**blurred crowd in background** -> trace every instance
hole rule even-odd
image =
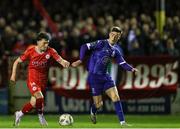
[[[155,55],[162,56],[166,55],[175,56],[179,56],[180,52],[180,10],[178,9],[180,6],[180,1],[176,1],[166,0],[166,18],[163,35],[160,34],[156,28],[155,9],[156,11],[156,0],[138,0],[134,1],[128,0],[59,0],[55,1],[49,0],[42,0],[43,4],[50,16],[57,25],[59,32],[59,38],[56,38],[53,34],[50,46],[56,49],[58,53],[74,57],[78,57],[79,53],[80,45],[100,39],[108,38],[108,32],[111,27],[115,25],[121,27],[123,30],[123,36],[119,43],[125,55],[130,56],[157,56]],[[38,32],[43,31],[51,32],[47,23],[35,9],[31,0],[2,0],[0,3],[0,55],[1,57],[5,55],[12,56],[20,55],[28,46],[36,43],[35,39]]]

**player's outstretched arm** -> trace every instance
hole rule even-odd
[[[138,72],[138,69],[137,69],[133,67],[129,64],[126,62],[124,61],[118,64],[125,70],[133,72]]]
[[[55,49],[51,48],[50,47],[50,52],[53,58],[60,64],[65,68],[68,68],[70,64],[67,60],[63,59],[57,52]]]
[[[78,60],[74,62],[70,65],[73,67],[76,67],[80,65],[82,62],[81,60]]]
[[[57,62],[62,65],[64,68],[68,68],[70,64],[70,63],[62,58],[61,57],[60,61]]]
[[[134,68],[133,67],[132,72],[138,72],[138,69]]]
[[[138,69],[137,69],[133,67],[125,61],[123,57],[120,52],[116,50],[115,53],[115,58],[118,64],[125,70],[133,72],[138,72]]]
[[[88,51],[88,49],[87,44],[83,44],[80,49],[80,59],[76,61],[71,64],[72,67],[76,67],[80,65],[81,64],[83,59],[84,59],[86,51]]]
[[[10,79],[10,85],[14,85],[16,80],[16,73],[18,64],[22,62],[20,58],[17,58],[13,64],[12,73]]]

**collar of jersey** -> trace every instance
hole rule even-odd
[[[46,52],[40,52],[35,46],[35,51],[39,54],[44,54]]]
[[[110,44],[107,38],[106,42],[107,41],[109,46],[112,48],[114,48],[114,45],[116,44],[112,45]]]

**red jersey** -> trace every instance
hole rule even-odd
[[[22,61],[29,60],[28,71],[28,77],[27,81],[29,89],[30,87],[35,87],[33,91],[36,91],[37,87],[42,88],[39,90],[44,90],[45,87],[48,79],[48,71],[50,64],[50,58],[54,58],[57,61],[59,61],[61,58],[58,54],[53,48],[49,47],[48,48],[44,53],[38,53],[40,52],[36,51],[35,46],[26,50],[20,57],[20,58]],[[30,88],[31,94],[32,92]]]

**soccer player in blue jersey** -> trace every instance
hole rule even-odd
[[[134,68],[125,61],[116,45],[122,34],[122,29],[118,27],[114,26],[116,27],[112,27],[109,34],[109,38],[104,40],[97,40],[97,41],[85,44],[82,45],[80,51],[80,59],[72,63],[72,67],[76,67],[81,64],[85,56],[85,53],[90,50],[92,51],[91,54],[88,69],[89,72],[88,77],[88,83],[89,83],[93,98],[93,103],[90,110],[91,119],[94,124],[96,124],[96,115],[97,111],[103,104],[102,98],[102,94],[104,91],[113,102],[115,107],[116,113],[119,119],[121,125],[128,125],[125,121],[124,115],[123,111],[122,106],[118,92],[114,82],[107,71],[108,64],[109,64],[112,58],[115,58],[116,62],[125,70],[134,72],[139,71],[135,68]]]

